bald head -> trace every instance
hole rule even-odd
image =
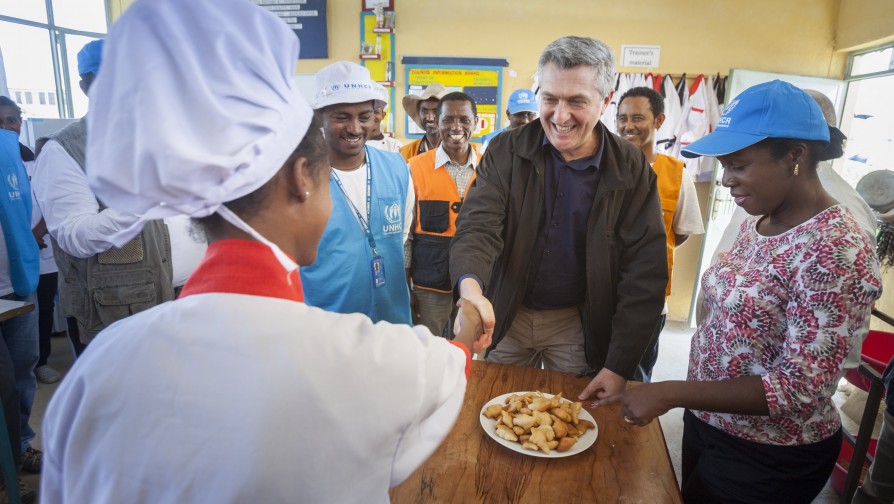
[[[804,89],[804,91],[812,97],[820,107],[827,123],[833,126],[837,126],[837,116],[832,102],[826,95],[818,91],[810,89]]]

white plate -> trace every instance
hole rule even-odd
[[[598,435],[598,425],[593,429],[588,429],[584,435],[580,436],[572,448],[565,452],[559,452],[552,449],[549,455],[539,450],[535,451],[523,448],[521,443],[504,440],[496,434],[496,419],[487,418],[483,413],[488,406],[495,404],[506,405],[505,400],[514,394],[521,395],[531,392],[511,392],[494,398],[487,402],[482,408],[479,414],[480,423],[485,432],[498,443],[516,452],[535,457],[550,458],[558,458],[572,456],[584,451],[594,444]],[[595,420],[589,412],[582,408],[578,418],[587,420],[596,425]],[[553,397],[553,395],[544,393],[544,397]],[[562,397],[562,402],[572,402]]]

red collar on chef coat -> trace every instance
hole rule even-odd
[[[293,271],[288,277],[292,282],[287,281],[285,271],[269,247],[259,242],[239,239],[218,240],[210,244],[203,259],[184,285],[179,297],[207,293],[233,293],[278,298],[303,302],[303,294],[298,271]],[[465,376],[469,380],[471,368],[471,352],[465,345],[451,340],[447,342],[460,348],[466,356]]]
[[[287,277],[286,272],[269,247],[259,242],[239,239],[226,239],[210,243],[203,259],[197,268],[189,278],[181,292],[180,297],[205,293],[229,293],[278,298],[303,302],[303,293],[298,272],[294,271]]]

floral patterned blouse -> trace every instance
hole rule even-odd
[[[688,380],[715,381],[753,375],[761,375],[770,416],[760,416],[693,411],[701,420],[732,435],[752,441],[777,445],[803,445],[825,440],[840,428],[840,419],[831,398],[843,373],[843,363],[881,289],[879,262],[873,249],[859,225],[843,205],[836,205],[821,212],[811,219],[780,235],[769,237],[760,235],[755,229],[760,217],[746,218],[731,251],[719,255],[718,261],[703,274],[702,285],[707,315],[692,340],[688,376]]]

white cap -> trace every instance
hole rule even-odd
[[[387,92],[384,87],[372,80],[368,69],[356,63],[345,61],[339,61],[323,68],[316,75],[316,92],[313,108],[318,110],[333,104],[346,104],[361,103],[369,101],[387,102]]]
[[[243,0],[138,0],[112,25],[103,54],[103,68],[90,88],[90,111],[87,117],[87,176],[94,193],[109,207],[142,216],[135,227],[110,238],[119,246],[135,236],[146,221],[181,214],[200,218],[219,211],[225,218],[232,213],[220,205],[249,194],[270,180],[280,169],[307,132],[313,113],[293,79],[300,46],[295,33],[274,14]]]

